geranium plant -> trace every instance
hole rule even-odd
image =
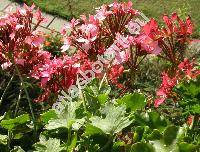
[[[39,24],[46,21],[39,10],[33,5],[29,7],[18,8],[15,13],[8,13],[0,18],[0,70],[12,76],[3,92],[4,80],[0,85],[0,91],[2,95],[0,99],[0,105],[10,110],[0,117],[0,150],[7,151],[21,151],[26,150],[55,152],[56,151],[134,151],[146,151],[151,152],[164,151],[198,151],[198,141],[199,108],[196,104],[199,94],[199,88],[196,84],[200,74],[198,58],[190,59],[187,55],[187,47],[192,41],[193,24],[189,16],[184,21],[175,12],[171,16],[163,15],[164,26],[160,26],[155,19],[149,19],[141,12],[132,8],[132,2],[115,2],[109,5],[104,5],[97,9],[94,15],[83,15],[77,19],[73,19],[62,28],[61,32],[52,37],[46,33],[38,30]],[[156,75],[156,79],[160,79],[157,83],[161,83],[160,87],[144,88],[146,84],[138,85],[141,75],[152,68],[144,69],[146,61],[161,61],[163,69],[156,69],[161,75]],[[180,121],[176,122],[169,114],[176,115],[176,111],[170,110],[171,106],[184,113]],[[7,94],[8,89],[15,86],[17,97]],[[27,104],[31,112],[24,110]],[[37,97],[30,96],[38,92]],[[10,104],[10,98],[14,98]]]

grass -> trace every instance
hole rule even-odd
[[[179,13],[182,17],[186,16],[186,14],[189,14],[192,18],[195,24],[196,30],[195,35],[199,37],[200,35],[200,15],[199,11],[200,5],[199,0],[147,0],[132,0],[135,9],[141,10],[147,17],[153,17],[159,20],[161,20],[161,16],[165,13],[169,14],[175,11]],[[29,4],[34,3],[42,9],[42,10],[55,15],[62,17],[66,19],[70,19],[72,16],[77,17],[78,17],[82,14],[90,14],[94,13],[95,9],[95,8],[100,6],[104,3],[110,3],[114,1],[112,0],[14,0],[16,1],[25,2]],[[68,2],[71,1],[70,3]]]

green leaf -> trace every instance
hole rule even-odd
[[[65,119],[55,119],[53,120],[49,120],[48,124],[46,126],[45,124],[45,129],[50,130],[56,129],[64,127],[65,129],[68,125],[67,124],[67,120]]]
[[[132,145],[130,152],[154,152],[154,150],[152,146],[153,145],[151,145],[148,143],[139,142],[137,143]],[[162,152],[161,150],[160,152]]]
[[[101,95],[97,95],[99,96],[97,97],[99,102],[102,104],[105,104],[108,98],[108,94],[99,94]]]
[[[200,105],[198,104],[193,105],[195,106],[191,106],[190,111],[191,113],[196,114],[200,114]]]
[[[139,141],[143,139],[142,138],[144,133],[145,128],[142,126],[137,126],[135,129],[134,135],[134,139],[135,141]]]
[[[114,141],[112,148],[112,152],[119,152],[120,151],[120,147],[124,146],[125,148],[126,145],[124,141],[116,141],[115,143]]]
[[[3,120],[1,121],[0,125],[4,128],[9,130],[13,130],[17,125],[25,124],[26,122],[30,121],[29,116],[28,114],[24,114],[22,115],[21,115],[13,119]]]
[[[8,136],[6,135],[1,135],[0,133],[0,143],[4,145],[8,144],[7,143]]]
[[[103,131],[101,129],[90,124],[88,124],[87,126],[86,124],[85,135],[88,136],[86,135],[91,136],[97,134],[103,134]]]
[[[189,144],[185,142],[181,142],[180,144],[179,142],[179,148],[180,152],[196,152],[198,149],[197,150],[198,146],[191,144]],[[200,148],[200,147],[199,146],[199,148]]]
[[[164,142],[167,146],[168,145],[172,144],[175,139],[176,139],[178,131],[178,127],[174,126],[169,126],[169,128],[168,126],[164,132],[163,136]]]
[[[151,128],[160,129],[158,130],[163,131],[167,125],[167,121],[163,118],[165,117],[159,116],[161,115],[156,112],[151,112],[147,114],[149,115],[149,120],[148,124]]]
[[[48,140],[43,136],[41,134],[40,139],[40,141],[34,145],[34,146],[36,150],[36,151],[33,152],[59,152],[63,150],[63,149],[60,145],[60,140],[55,138],[49,138]]]
[[[179,152],[179,149],[177,144],[175,143],[177,142],[172,142],[174,143],[168,146],[164,144],[163,140],[156,140],[154,141],[150,141],[150,142],[153,146],[155,150],[155,152]]]
[[[185,128],[181,127],[179,128],[175,126],[168,126],[165,130],[163,134],[163,138],[159,140],[150,141],[150,142],[153,146],[156,152],[179,152],[179,148],[178,143],[180,139],[181,139],[183,134],[185,134]]]
[[[188,92],[193,96],[195,96],[199,94],[200,92],[200,86],[199,88],[198,83],[196,83],[193,81],[192,81],[187,85],[186,85]]]
[[[60,128],[64,127],[69,129],[71,127],[75,130],[77,130],[84,124],[85,120],[84,118],[78,119],[76,117],[76,111],[80,106],[81,103],[79,102],[67,102],[66,101],[65,106],[62,110],[63,111],[56,111],[57,115],[57,117],[56,118],[53,114],[54,118],[51,117],[53,119],[48,120],[48,124],[45,125],[45,127],[47,130],[51,130]],[[49,115],[53,116],[51,114],[46,114],[49,116]],[[51,118],[49,117],[46,120],[49,118]]]
[[[119,98],[117,102],[120,104],[125,104],[127,108],[129,108],[133,111],[137,110],[142,109],[146,106],[147,103],[144,95],[137,93],[132,94],[124,95],[120,100]]]
[[[19,146],[15,146],[13,150],[10,151],[12,152],[26,152]]]
[[[90,120],[92,125],[100,129],[106,134],[111,134],[119,132],[124,128],[128,126],[132,123],[132,120],[129,120],[129,117],[125,116],[126,112],[126,107],[124,106],[119,106],[115,107],[113,104],[108,103],[105,107],[101,109],[102,116],[103,115],[105,115],[105,118],[103,118],[96,116],[91,117]]]
[[[151,140],[158,140],[162,138],[163,137],[159,130],[155,129],[154,129],[152,133],[149,135],[148,134],[148,139]]]
[[[6,115],[6,114],[5,112],[3,116],[0,116],[0,121],[3,120]]]
[[[45,124],[48,123],[49,120],[58,118],[56,113],[55,110],[51,109],[50,110],[46,112],[41,115],[41,119]]]
[[[14,139],[18,139],[22,138],[24,134],[22,133],[17,133],[19,134],[15,134],[13,138]]]
[[[83,119],[76,119],[76,121],[72,124],[72,128],[77,131],[81,128],[81,125],[82,127],[86,120],[84,119],[86,118],[81,118]]]

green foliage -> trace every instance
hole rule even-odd
[[[129,120],[129,116],[125,116],[126,112],[126,110],[125,106],[119,106],[115,107],[113,104],[109,103],[107,105],[101,109],[101,111],[102,117],[96,116],[94,116],[90,118],[91,124],[92,125],[100,129],[106,134],[111,134],[120,132],[123,129],[131,124],[132,122],[133,121]],[[105,118],[101,118],[103,117],[104,114],[105,116]]]
[[[36,149],[35,152],[58,152],[62,151],[63,148],[60,146],[60,140],[58,139],[49,138],[48,141],[44,136],[40,136],[40,141],[34,145],[35,149]]]
[[[49,120],[58,118],[56,113],[55,110],[51,109],[50,110],[46,112],[41,115],[41,120],[46,124],[47,124]]]
[[[110,89],[103,85],[101,89],[97,87],[96,82],[93,82],[92,86],[86,87],[84,91],[85,95],[86,108],[83,105],[83,100],[77,99],[72,102],[68,102],[63,99],[54,108],[44,112],[38,116],[38,126],[41,130],[39,140],[30,146],[20,145],[22,147],[13,147],[12,151],[16,151],[31,150],[41,152],[56,152],[54,151],[70,152],[76,149],[78,151],[119,151],[148,152],[166,152],[170,151],[174,152],[178,151],[183,152],[187,150],[195,152],[198,148],[197,144],[188,139],[188,131],[192,131],[187,126],[183,127],[176,126],[166,118],[153,109],[147,110],[147,103],[144,94],[138,93],[130,93],[116,99],[112,99],[109,95]],[[26,140],[26,134],[31,133],[29,129],[33,129],[29,123],[30,121],[28,114],[24,114],[10,120],[7,115],[1,117],[1,121],[0,125],[5,129],[12,131],[11,137],[4,134],[0,135],[0,147],[6,147],[10,138],[14,141],[21,140]],[[195,98],[198,93],[192,89],[194,85],[190,88],[186,88],[193,92],[188,94]],[[22,132],[20,130],[25,129],[28,125],[29,130]],[[92,101],[98,105],[96,105],[91,103]],[[179,87],[180,90],[183,87]]]
[[[0,135],[0,144],[6,145],[7,143],[8,136],[6,135]]]
[[[161,70],[169,65],[156,58],[150,58],[141,67],[141,75],[136,78],[142,82],[135,85],[136,88],[141,88],[141,93],[122,92],[124,90],[113,89],[113,86],[109,86],[105,83],[102,83],[95,79],[82,90],[83,96],[75,98],[72,102],[61,100],[57,108],[50,108],[56,99],[49,103],[32,103],[33,107],[27,102],[27,98],[24,94],[26,88],[32,100],[34,99],[40,91],[36,86],[36,81],[24,79],[24,88],[22,89],[21,84],[18,80],[18,76],[14,76],[10,85],[4,94],[4,89],[12,76],[10,73],[4,73],[0,67],[0,94],[3,95],[1,107],[0,126],[0,152],[22,152],[26,151],[47,152],[70,152],[75,151],[86,152],[84,151],[93,152],[100,151],[111,152],[127,151],[138,152],[197,152],[200,148],[200,120],[200,107],[199,103],[200,95],[200,77],[195,80],[191,80],[180,84],[174,88],[175,100],[167,100],[165,105],[155,109],[152,105],[150,97],[154,96],[155,87],[161,82],[159,76]],[[88,14],[94,11],[94,7],[101,5],[103,3],[112,2],[109,0],[93,1],[77,0],[72,2],[69,0],[67,4],[64,0],[53,1],[45,0],[32,0],[44,10],[67,18],[76,17],[84,12]],[[191,1],[191,4],[180,1],[143,1],[141,2],[133,0],[136,4],[136,8],[140,8],[146,15],[155,15],[157,19],[161,13],[161,8],[167,12],[171,12],[177,9],[181,16],[185,16],[187,11],[196,10],[190,14],[195,18],[196,25],[199,20],[198,9],[199,11],[197,0]],[[60,34],[51,33],[51,35],[47,35],[44,44],[43,49],[52,53],[55,58],[61,55],[61,47],[63,44]],[[35,115],[35,123],[28,113],[32,107],[31,113]],[[148,69],[153,66],[152,72]],[[190,57],[197,52],[194,51]],[[70,56],[72,52],[68,52]],[[33,1],[26,1],[30,3]]]
[[[139,142],[135,144],[134,143],[131,147],[131,150],[129,151],[134,152],[154,152],[154,150],[151,144],[147,143]]]
[[[200,148],[200,147],[192,144],[189,144],[185,142],[181,142],[180,144],[179,142],[179,148],[180,152],[194,152],[199,149],[197,148]]]
[[[80,106],[81,103],[79,102],[66,102],[66,106],[63,110],[59,111],[56,111],[57,115],[57,119],[55,119],[56,117],[55,115],[54,119],[50,119],[45,127],[47,130],[51,130],[61,128],[67,128],[69,129],[71,127],[76,130],[77,130],[83,125],[85,120],[84,118],[80,119],[76,119],[76,111]],[[49,115],[45,115],[46,116],[45,118],[46,120],[49,119]],[[42,115],[44,116],[44,114]],[[42,118],[44,119],[44,117]]]
[[[1,121],[0,125],[4,128],[9,130],[13,130],[15,128],[19,125],[21,125],[27,123],[29,120],[30,122],[29,115],[28,114],[24,114],[22,115],[21,115],[13,119],[3,120]]]
[[[176,90],[179,94],[182,100],[180,102],[180,106],[183,107],[184,110],[183,113],[188,115],[189,114],[200,114],[199,97],[200,99],[200,88],[199,86],[200,82],[200,78],[199,76],[197,80],[192,80],[188,82],[181,83],[181,84],[177,86]]]
[[[126,95],[119,99],[118,100],[117,102],[120,104],[125,104],[128,110],[130,107],[131,111],[133,111],[143,109],[146,105],[146,100],[143,94],[135,93],[134,94],[130,94]]]
[[[26,152],[19,146],[15,146],[14,149],[11,150],[11,152]]]

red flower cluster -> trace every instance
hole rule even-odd
[[[78,20],[73,19],[71,22],[62,29],[62,33],[64,37],[64,45],[62,48],[64,52],[71,48],[75,47],[77,51],[76,54],[79,54],[80,57],[78,63],[84,63],[80,60],[88,60],[87,62],[93,63],[97,60],[99,55],[115,55],[114,59],[104,65],[105,70],[108,74],[108,80],[118,86],[122,86],[117,84],[117,79],[123,72],[126,63],[129,66],[126,66],[134,71],[138,68],[141,56],[148,54],[159,54],[161,50],[158,46],[158,43],[151,40],[148,36],[141,32],[137,35],[131,34],[128,30],[134,20],[134,18],[140,15],[137,10],[132,9],[132,4],[130,1],[127,3],[119,3],[115,2],[110,5],[104,5],[98,9],[96,14],[94,16],[90,15],[88,19],[84,15]]]
[[[147,24],[142,25],[141,30],[137,33],[131,33],[130,28],[134,28],[135,22],[135,17],[140,17],[140,12],[131,8],[133,4],[129,1],[128,3],[119,3],[115,2],[110,5],[104,5],[98,9],[95,15],[91,15],[87,18],[84,14],[79,20],[72,19],[71,22],[64,27],[61,32],[63,36],[64,45],[62,46],[63,54],[59,57],[53,57],[50,52],[45,51],[40,47],[44,40],[42,32],[36,30],[40,23],[45,21],[39,10],[35,13],[33,13],[34,6],[28,7],[25,5],[23,9],[18,8],[15,13],[6,15],[0,18],[0,66],[4,69],[13,71],[15,69],[13,65],[17,65],[20,71],[24,76],[34,78],[40,80],[40,87],[44,89],[44,93],[36,101],[46,101],[52,94],[57,95],[62,90],[67,91],[71,85],[75,83],[77,78],[77,74],[88,70],[92,70],[92,66],[100,57],[104,59],[102,72],[95,73],[98,78],[102,78],[106,71],[107,80],[118,87],[123,88],[122,84],[118,83],[119,76],[123,74],[124,70],[130,71],[127,81],[134,82],[136,72],[143,59],[149,54],[155,54],[170,61],[175,67],[179,65],[178,77],[174,78],[170,78],[167,74],[163,74],[163,84],[158,92],[158,96],[163,96],[162,98],[158,97],[157,106],[167,98],[180,75],[181,71],[193,79],[200,72],[194,72],[192,63],[185,61],[182,64],[184,53],[180,51],[184,51],[183,44],[188,43],[188,37],[192,32],[192,24],[189,17],[184,22],[174,13],[170,19],[166,14],[163,18],[166,25],[164,28],[160,28],[155,20],[151,19]],[[32,22],[34,18],[38,21],[32,28]],[[109,57],[110,55],[115,55],[111,60]],[[71,52],[66,52],[70,49]]]
[[[46,101],[52,92],[53,93],[57,94],[61,89],[65,90],[69,88],[73,83],[76,79],[76,75],[77,69],[74,65],[75,63],[71,57],[65,56],[61,58],[53,58],[51,53],[42,50],[41,45],[44,41],[43,34],[41,31],[36,30],[40,23],[46,21],[42,16],[40,11],[38,10],[33,14],[34,5],[30,7],[24,5],[24,8],[18,8],[15,13],[5,15],[0,18],[0,61],[1,67],[5,70],[12,71],[16,70],[14,64],[16,65],[22,75],[28,77],[32,77],[41,81],[40,86],[45,89],[44,93],[39,97],[37,101]],[[33,28],[32,22],[34,18],[37,22]]]
[[[180,19],[176,13],[173,13],[171,17],[164,15],[163,18],[165,25],[164,27],[160,28],[157,23],[154,19],[151,19],[150,22],[145,25],[143,29],[145,35],[151,38],[151,40],[155,42],[154,43],[158,44],[161,49],[162,49],[162,53],[159,56],[166,59],[171,62],[173,66],[178,64],[183,61],[187,43],[190,42],[190,38],[189,38],[192,33],[193,27],[190,17],[187,17],[185,22],[181,19]]]
[[[96,15],[90,15],[88,18],[84,15],[78,20],[72,18],[71,22],[64,27],[61,32],[63,36],[64,44],[62,48],[63,52],[66,52],[71,49],[76,50],[70,59],[71,63],[68,69],[72,68],[74,72],[68,77],[72,76],[68,83],[73,85],[76,79],[75,75],[81,71],[92,70],[92,64],[99,59],[99,55],[115,55],[113,59],[103,63],[104,69],[101,73],[106,72],[108,81],[123,89],[123,86],[118,81],[119,76],[122,75],[124,70],[131,70],[130,75],[135,74],[141,62],[147,54],[153,54],[158,55],[168,60],[173,64],[178,65],[183,61],[182,57],[183,53],[178,50],[185,50],[183,49],[177,48],[177,44],[184,44],[188,42],[188,38],[192,32],[192,24],[189,17],[184,23],[174,12],[171,18],[165,15],[162,17],[167,27],[160,28],[155,20],[151,19],[147,24],[142,25],[141,29],[138,34],[131,33],[128,28],[134,26],[134,18],[140,16],[140,11],[132,9],[132,4],[130,1],[127,3],[119,3],[115,2],[110,5],[104,5],[98,9]],[[170,92],[176,83],[177,79],[172,79],[165,74],[164,80],[166,80],[162,86],[159,95],[167,96]],[[52,86],[60,84],[60,82],[53,79],[53,76],[44,79],[44,82]],[[68,87],[55,87],[58,88],[54,93],[62,89],[66,90]],[[102,78],[104,74],[96,73],[96,77]],[[57,71],[52,70],[54,75],[56,75]],[[126,81],[132,81],[131,78]],[[58,68],[62,69],[62,66]],[[50,73],[51,69],[48,73]]]
[[[41,15],[40,11],[38,10],[34,15],[33,13],[34,5],[31,7],[27,7],[25,4],[23,9],[18,8],[16,12],[12,14],[8,14],[4,16],[0,17],[0,55],[1,58],[0,63],[2,68],[5,69],[9,68],[9,66],[11,70],[14,63],[20,67],[21,67],[21,71],[26,74],[28,74],[33,67],[35,65],[39,62],[42,62],[36,57],[40,56],[40,59],[45,60],[45,56],[42,56],[39,46],[43,41],[42,33],[41,32],[36,30],[32,30],[32,26],[31,24],[34,17],[37,21],[37,25],[33,28],[36,28],[40,23],[44,21],[44,19]]]
[[[157,97],[154,103],[154,106],[157,107],[161,104],[167,99],[171,97],[172,89],[181,81],[185,79],[195,79],[196,77],[200,75],[200,70],[196,69],[195,68],[194,63],[189,61],[188,59],[184,59],[184,61],[179,64],[174,76],[172,77],[170,77],[167,73],[163,73],[162,76],[162,83],[160,87],[157,91]]]

